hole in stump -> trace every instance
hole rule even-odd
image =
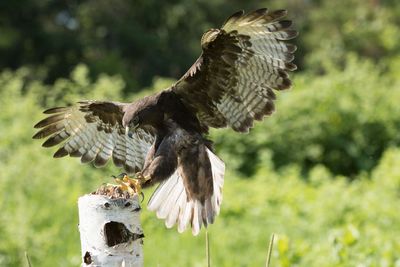
[[[110,206],[111,205],[107,202],[103,204],[105,205],[104,206],[105,208],[109,208]]]
[[[84,263],[88,265],[92,263],[92,261],[90,253],[87,251],[84,256],[83,259]]]
[[[130,240],[135,240],[139,238],[143,238],[145,236],[142,234],[136,234],[131,232],[127,229],[123,223],[121,223],[112,221],[107,223],[106,223],[104,227],[105,239],[106,243],[109,247],[128,242]]]

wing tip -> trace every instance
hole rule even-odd
[[[40,131],[36,133],[32,136],[32,139],[39,139],[43,138],[41,131]]]
[[[269,9],[267,8],[260,8],[254,11],[252,12],[258,13],[256,14],[264,15],[268,13]]]
[[[48,122],[47,123],[49,117],[46,118],[41,120],[33,126],[35,129],[39,129],[44,127],[48,125],[49,125]]]
[[[50,108],[43,111],[43,114],[51,114],[60,113],[65,111],[69,108],[67,107],[52,107],[54,108]]]
[[[251,11],[244,15],[241,19],[248,22],[253,21],[254,21],[258,20],[262,18],[268,14],[268,8],[262,8],[258,9]]]
[[[97,154],[96,158],[95,158],[93,163],[96,168],[100,168],[106,165],[108,161],[108,158],[105,158],[101,156],[101,153],[100,153],[98,154]]]
[[[287,29],[292,26],[293,22],[290,20],[281,20],[280,19],[279,24],[281,28],[280,30],[284,30]]]
[[[274,20],[277,20],[282,18],[286,16],[287,16],[288,12],[286,9],[279,9],[274,11],[273,10],[272,14],[274,18]]]
[[[41,120],[33,126],[33,127],[37,129],[45,127],[58,122],[62,121],[64,118],[64,114],[60,113],[61,114],[57,114],[51,115]]]
[[[290,62],[286,62],[285,65],[285,69],[290,71],[294,71],[297,70],[297,65],[293,64],[295,63]]]
[[[293,29],[287,29],[283,31],[287,34],[285,36],[281,37],[277,37],[278,40],[285,41],[295,39],[297,36],[298,38],[299,32],[297,30]]]
[[[87,151],[86,153],[82,155],[81,160],[80,160],[82,164],[85,164],[93,161],[94,160],[94,156],[89,153],[91,151]]]
[[[43,147],[47,148],[52,147],[60,143],[62,140],[58,142],[58,140],[57,140],[53,137],[51,137],[47,139],[42,145],[42,147]]]
[[[244,10],[240,10],[234,13],[226,19],[224,23],[223,24],[222,28],[226,25],[227,25],[236,21],[245,14]]]
[[[67,150],[63,147],[60,148],[54,153],[53,158],[60,158],[68,155],[69,154]]]

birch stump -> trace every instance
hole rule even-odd
[[[79,228],[81,241],[82,263],[81,267],[93,266],[116,267],[143,267],[143,255],[142,248],[144,235],[140,223],[140,206],[139,199],[137,194],[131,195],[127,192],[123,192],[116,186],[102,186],[96,192],[80,197],[78,201],[79,215]]]

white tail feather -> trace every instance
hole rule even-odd
[[[188,200],[185,187],[184,188],[183,180],[177,171],[168,179],[161,183],[157,188],[150,199],[148,205],[148,209],[156,212],[157,217],[161,219],[165,219],[165,224],[167,228],[171,228],[176,224],[180,233],[186,230],[188,225],[191,225],[193,235],[197,235],[200,231],[202,224],[208,225],[214,222],[215,216],[219,214],[221,202],[222,202],[222,189],[224,181],[225,164],[214,154],[207,147],[207,153],[211,164],[213,180],[213,194],[210,199],[206,199],[204,205],[198,200],[192,199]]]

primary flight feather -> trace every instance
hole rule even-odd
[[[39,130],[32,138],[47,138],[43,145],[45,147],[60,146],[53,157],[67,156],[80,157],[83,163],[92,162],[98,167],[104,166],[111,157],[115,165],[121,167],[129,174],[139,172],[148,180],[142,185],[146,187],[156,183],[160,183],[148,202],[148,208],[156,213],[159,218],[164,219],[167,227],[177,224],[179,233],[191,226],[194,235],[198,234],[203,224],[206,226],[213,222],[220,209],[225,168],[224,163],[212,152],[211,143],[205,136],[210,128],[229,127],[238,132],[246,132],[252,127],[254,120],[262,120],[264,116],[272,114],[274,110],[275,90],[288,89],[292,85],[287,72],[295,70],[297,66],[292,63],[296,46],[286,41],[297,36],[297,32],[291,29],[291,21],[283,19],[287,13],[284,9],[270,12],[266,9],[260,9],[249,13],[238,12],[229,17],[220,29],[211,29],[204,34],[201,40],[202,54],[182,78],[165,90],[132,103],[123,103],[103,101],[81,101],[76,106],[53,108],[45,111],[49,116],[35,125]]]

